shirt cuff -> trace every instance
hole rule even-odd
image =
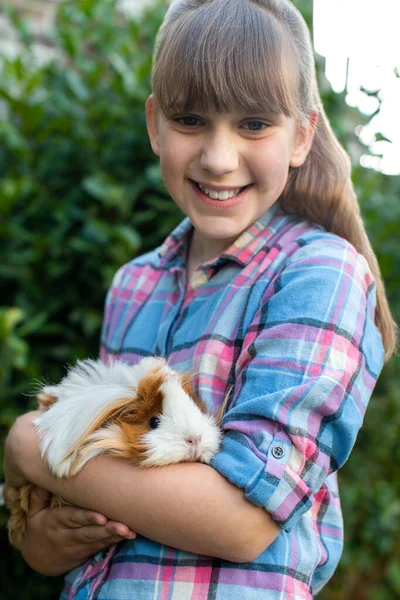
[[[277,432],[272,438],[268,448],[262,452],[254,446],[251,440],[246,436],[229,430],[225,436],[222,449],[211,462],[211,466],[235,485],[244,489],[246,498],[254,504],[265,508],[276,522],[286,531],[292,531],[299,518],[311,508],[313,501],[313,491],[301,478],[292,467],[289,460],[293,446],[289,436],[283,431]]]

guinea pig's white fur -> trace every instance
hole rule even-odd
[[[161,388],[164,395],[163,411],[160,417],[160,424],[158,428],[150,431],[144,437],[149,447],[147,451],[143,466],[154,466],[185,461],[194,461],[199,460],[204,463],[209,463],[218,450],[221,439],[221,433],[212,416],[201,411],[195,403],[182,388],[178,377],[173,376],[166,379]]]
[[[90,360],[79,361],[57,386],[45,386],[40,392],[46,396],[55,398],[48,409],[34,421],[40,440],[40,449],[52,472],[59,477],[66,477],[75,474],[93,457],[105,452],[130,459],[136,451],[129,447],[128,424],[124,424],[124,414],[128,415],[135,402],[138,387],[143,378],[154,375],[161,378],[162,409],[158,416],[159,426],[144,433],[141,440],[144,449],[136,463],[144,467],[159,466],[186,461],[198,461],[209,463],[213,456],[218,452],[221,440],[221,432],[214,417],[207,412],[200,400],[195,401],[183,388],[181,375],[171,369],[163,358],[146,357],[133,366],[117,361],[108,365],[100,361]],[[118,421],[109,421],[114,408],[122,414]]]

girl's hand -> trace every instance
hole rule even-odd
[[[32,493],[27,521],[27,528],[21,550],[24,558],[31,568],[45,575],[54,576],[63,574],[80,565],[96,553],[108,547],[125,539],[133,539],[137,536],[126,525],[108,520],[104,515],[72,506],[66,506],[59,508],[48,508],[49,493],[36,487]]]

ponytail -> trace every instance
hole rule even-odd
[[[381,333],[385,350],[385,358],[389,359],[396,349],[397,341],[397,327],[391,315],[378,263],[364,227],[358,202],[350,176],[351,172],[350,159],[333,133],[321,103],[319,103],[319,119],[311,150],[303,166],[290,171],[288,182],[280,200],[281,208],[288,213],[294,213],[318,224],[328,231],[334,233],[350,242],[358,252],[364,256],[367,261],[376,282],[377,298],[375,321]]]

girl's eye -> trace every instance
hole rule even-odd
[[[157,417],[151,417],[149,421],[149,425],[151,429],[157,429],[160,424],[160,419]]]
[[[255,121],[249,121],[243,125],[249,129],[247,130],[258,132],[256,131],[261,131],[268,126],[264,123],[263,122],[254,120]]]
[[[197,117],[191,116],[182,116],[184,117],[179,117],[175,119],[178,124],[188,127],[195,127],[201,124],[201,122]]]

